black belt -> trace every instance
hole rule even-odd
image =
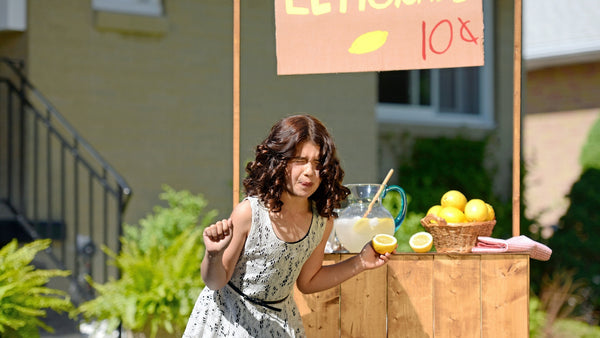
[[[245,299],[254,304],[259,305],[274,311],[280,312],[282,310],[281,309],[271,306],[271,304],[276,304],[284,302],[289,296],[289,295],[284,298],[280,300],[272,301],[266,301],[255,298],[248,296],[245,294],[238,288],[229,281],[228,284],[233,290]]]

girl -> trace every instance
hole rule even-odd
[[[294,282],[302,293],[319,292],[335,286],[365,270],[382,266],[389,260],[390,254],[378,255],[368,242],[359,254],[337,264],[323,266],[324,250],[336,215],[335,210],[350,192],[342,184],[344,173],[339,163],[334,143],[325,126],[317,119],[308,115],[297,115],[282,119],[273,126],[267,138],[256,147],[255,159],[246,166],[247,176],[243,182],[247,197],[235,207],[229,219],[216,222],[204,230],[205,255],[200,269],[206,286],[198,298],[185,330],[184,337],[305,337],[303,324],[292,295]]]

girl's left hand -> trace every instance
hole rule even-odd
[[[391,257],[391,253],[381,254],[377,253],[372,246],[370,241],[366,243],[359,254],[360,260],[362,264],[365,269],[373,269],[381,266],[387,263]],[[396,253],[395,248],[393,253]]]

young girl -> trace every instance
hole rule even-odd
[[[318,292],[335,286],[365,270],[382,266],[389,260],[390,254],[378,255],[368,242],[359,254],[334,265],[323,265],[324,250],[336,216],[334,210],[350,192],[341,184],[344,174],[337,157],[334,142],[323,124],[313,116],[297,115],[282,119],[273,126],[269,135],[256,149],[255,160],[246,166],[247,177],[243,182],[247,197],[235,207],[229,219],[216,222],[204,230],[205,255],[200,269],[206,286],[198,298],[189,320],[183,337],[301,337],[305,336],[302,320],[293,298],[294,282],[302,293]]]

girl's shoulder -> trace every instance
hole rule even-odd
[[[235,206],[231,214],[231,218],[235,226],[241,227],[246,233],[250,228],[252,220],[252,210],[251,201],[247,198]]]

